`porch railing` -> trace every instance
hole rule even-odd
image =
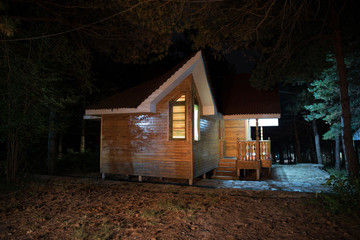
[[[237,160],[236,162],[237,176],[240,176],[240,169],[257,169],[257,178],[260,178],[260,167],[267,168],[271,168],[272,164],[271,157],[271,143],[270,139],[268,140],[260,140],[257,144],[257,141],[242,141],[238,140],[236,150],[237,148]]]

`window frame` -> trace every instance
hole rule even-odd
[[[201,117],[200,104],[197,103],[199,102],[195,100],[193,104],[193,140],[196,141],[200,141],[200,121]],[[196,118],[195,117],[195,106],[197,106],[197,120],[195,123]],[[196,133],[195,133],[197,130],[197,134],[198,138],[196,139],[195,140]]]
[[[186,134],[187,136],[187,123],[186,119],[187,119],[186,115],[187,111],[186,106],[186,101],[178,101],[174,100],[176,101],[170,101],[169,104],[169,124],[169,128],[170,132],[169,137],[170,135],[170,140],[185,140],[187,139]],[[185,111],[184,112],[185,117],[184,122],[185,122],[184,129],[184,138],[174,138],[173,135],[173,106],[184,106]]]

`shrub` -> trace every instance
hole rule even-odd
[[[320,196],[324,204],[327,209],[334,213],[347,213],[351,214],[360,215],[360,186],[359,179],[350,179],[344,174],[333,174],[329,177],[324,185],[330,186],[333,190],[333,194],[326,194],[322,193]]]
[[[76,152],[71,149],[68,149],[66,153],[58,160],[57,164],[57,168],[60,173],[68,173],[81,172],[85,173],[92,172],[99,172],[99,152],[86,151],[82,153]]]

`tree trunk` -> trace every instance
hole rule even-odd
[[[301,148],[299,136],[297,128],[296,119],[294,116],[293,120],[293,124],[294,132],[296,147],[296,157],[297,161],[295,162],[299,163],[302,163],[301,156]]]
[[[63,156],[63,135],[64,134],[60,133],[58,139],[58,159],[61,159]]]
[[[57,135],[55,126],[56,116],[55,112],[51,111],[50,114],[49,119],[49,123],[48,142],[48,150],[47,163],[48,173],[50,174],[54,174],[56,169],[57,152],[56,135]]]
[[[21,143],[18,134],[19,129],[11,127],[13,122],[16,118],[13,113],[16,112],[14,106],[16,101],[13,93],[11,89],[12,77],[11,79],[12,71],[10,65],[7,46],[5,43],[5,61],[7,61],[8,71],[7,69],[6,87],[7,103],[6,101],[7,111],[7,125],[8,125],[6,141],[6,151],[7,149],[6,158],[6,167],[5,172],[7,184],[8,183],[14,182],[18,169],[18,165],[20,152],[21,146],[20,148]]]
[[[335,169],[339,171],[340,169],[340,136],[336,136],[335,139]]]
[[[315,163],[317,161],[315,156],[316,150],[312,135],[313,133],[312,134],[310,133],[306,134],[309,136],[310,152],[310,161],[311,163]]]
[[[6,181],[9,183],[14,182],[18,169],[19,161],[20,149],[21,149],[19,140],[16,133],[10,132],[9,131],[7,138],[7,152],[6,173]]]
[[[343,125],[342,123],[343,141],[345,150],[344,154],[348,165],[348,173],[351,178],[359,178],[359,165],[355,153],[353,146],[352,138],[351,119],[350,105],[349,101],[348,88],[348,83],[345,70],[346,70],[345,66],[344,57],[342,50],[340,30],[338,28],[335,32],[334,43],[335,47],[335,51],[339,81],[340,89],[340,95],[341,103],[342,117]]]
[[[345,165],[345,169],[347,173],[348,171],[348,164],[347,157],[345,153],[345,146],[344,142],[343,131],[341,137],[341,138],[343,157]],[[341,125],[343,125],[342,118],[341,120]]]
[[[284,151],[282,147],[281,148],[279,156],[279,162],[280,164],[284,164]]]
[[[81,128],[81,132],[80,147],[80,153],[86,152],[85,151],[85,119],[82,119]]]
[[[313,135],[314,133],[315,143],[316,152],[317,162],[319,164],[323,164],[321,153],[320,140],[320,139],[317,128],[316,119],[313,119],[312,121]]]

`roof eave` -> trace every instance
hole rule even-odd
[[[101,115],[115,114],[130,113],[135,113],[140,112],[138,108],[113,108],[111,109],[86,109],[85,111],[85,115],[89,116],[96,115],[94,116]],[[148,111],[144,111],[142,112],[146,112]]]
[[[223,118],[226,119],[258,119],[271,118],[275,118],[279,119],[281,116],[281,114],[279,113],[259,113],[255,114],[242,114],[224,115]]]

